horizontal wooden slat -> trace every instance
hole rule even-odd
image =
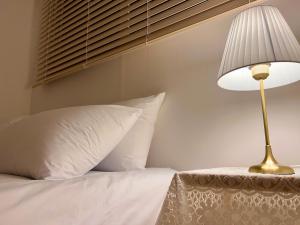
[[[113,20],[126,14],[129,14],[134,13],[135,10],[142,10],[140,9],[138,9],[142,6],[146,6],[146,1],[144,0],[137,0],[139,1],[133,0],[127,0],[130,2],[127,2],[120,4],[115,7],[114,7],[109,11],[105,11],[107,12],[99,13],[98,11],[90,13],[90,25],[93,26],[93,24],[94,24],[100,21],[107,20],[107,18],[112,18],[109,20]],[[148,9],[145,7],[143,9],[145,11]]]
[[[45,4],[43,4],[41,11],[41,22],[43,22],[43,18],[44,20],[46,16],[47,18],[49,14],[51,14],[55,15],[58,11],[59,10],[65,5],[65,2],[63,1],[58,1],[60,0],[53,1],[54,0],[50,1],[46,1]]]
[[[92,38],[99,35],[107,36],[121,31],[144,21],[147,21],[147,14],[145,11],[146,6],[141,6],[143,7],[140,7],[132,13],[127,15],[122,16],[110,22],[108,22],[105,20],[100,23],[94,24],[95,25],[89,27],[89,38]]]
[[[148,6],[149,10],[162,4],[169,1],[170,0],[153,0],[148,2]]]
[[[113,7],[117,7],[117,5],[127,5],[127,6],[138,3],[138,2],[142,2],[146,3],[147,0],[112,0],[114,1],[108,0],[97,0],[99,1],[95,1],[91,2],[90,6],[90,12],[93,13],[101,14],[105,11],[109,11],[113,12],[112,9]]]
[[[59,6],[52,9],[50,9],[51,17],[51,25],[55,24],[58,20],[59,21],[62,17],[67,16],[74,12],[74,7],[75,9],[77,5],[80,4],[84,3],[87,4],[87,1],[85,0],[70,0],[66,1],[60,1],[61,3]]]
[[[67,39],[72,38],[72,36],[82,34],[82,33],[86,34],[87,30],[87,25],[85,24],[75,24],[72,27],[65,29],[63,34],[59,34],[53,37],[49,36],[46,36],[43,40],[44,43],[47,43],[48,47],[51,48],[55,49],[57,48],[56,45],[63,41]],[[43,45],[40,46],[43,47]]]
[[[57,45],[57,43],[69,38],[73,37],[72,36],[82,32],[86,33],[87,28],[87,24],[85,23],[75,23],[77,24],[73,24],[72,26],[65,29],[62,28],[60,29],[61,31],[62,32],[55,35],[56,36],[45,35],[45,36],[41,38],[41,42],[45,44],[43,45],[41,45],[40,48],[45,47],[43,46],[47,43],[49,48],[50,47]],[[61,29],[63,29],[62,31]]]
[[[86,15],[82,14],[78,14],[78,16],[67,22],[68,23],[63,24],[58,28],[59,27],[55,28],[58,30],[56,32],[52,32],[52,28],[49,29],[50,35],[45,34],[43,38],[46,40],[47,38],[48,40],[48,41],[52,42],[52,40],[56,40],[58,37],[63,36],[71,30],[74,29],[87,21],[82,20],[82,18]],[[146,2],[144,1],[138,1],[138,4],[134,3],[136,1],[131,0],[132,5],[129,6],[127,10],[126,8],[126,15],[128,10],[130,11],[137,10],[137,12],[132,13],[132,16],[134,16],[139,13],[146,11],[146,7],[142,8],[139,6],[145,5],[145,3],[141,4],[141,2]],[[118,16],[117,14],[116,17],[120,17],[120,14],[123,12],[120,12]],[[91,25],[93,22],[93,20],[91,20]],[[93,29],[92,25],[91,27],[91,31]],[[112,20],[113,20],[113,18],[109,18]],[[102,15],[101,15],[102,17],[104,16]]]
[[[126,36],[128,36],[134,33],[138,32],[142,30],[143,34],[146,35],[146,26],[147,24],[145,20],[144,22],[142,22],[123,30],[112,35],[106,36],[107,37],[100,35],[102,36],[97,36],[93,38],[88,40],[88,50],[90,51],[94,49],[100,47],[98,46],[103,46],[113,42]]]
[[[223,4],[233,0],[211,0],[207,1],[207,0],[203,2],[198,0],[191,0],[190,3],[197,3],[186,9],[178,12],[179,8],[175,7],[174,8],[174,9],[164,13],[161,13],[149,18],[149,25],[150,23],[149,29],[150,33],[163,28],[177,23],[181,21],[208,10],[221,4]]]
[[[85,17],[87,17],[88,13],[88,6],[85,2],[81,2],[83,3],[78,4],[72,13],[67,14],[69,15],[63,14],[59,20],[57,20],[55,24],[51,24],[49,30],[53,35],[57,33],[57,29],[67,27],[77,21]],[[87,21],[82,21],[85,22]]]
[[[47,70],[47,76],[50,76],[55,73],[60,72],[67,69],[71,69],[70,68],[79,64],[82,64],[86,62],[86,58],[85,55],[81,55],[76,58],[73,58],[73,59],[62,64],[57,65],[59,66],[53,67]]]
[[[113,49],[118,48],[122,48],[122,45],[126,44],[127,42],[133,42],[138,39],[145,36],[145,30],[146,29],[135,32],[134,34],[118,39],[115,41],[103,46],[99,48],[97,48],[94,46],[89,46],[88,49],[88,59],[91,58],[95,59],[96,57],[101,55],[101,56],[106,52]],[[62,70],[71,66],[75,63],[82,62],[84,62],[86,58],[85,53],[85,48],[83,48],[83,49],[72,54],[66,57],[59,61],[56,61],[53,63],[48,64],[47,69],[48,73],[52,74],[53,73]]]
[[[176,31],[194,24],[207,19],[215,16],[225,12],[249,3],[249,0],[230,0],[226,1],[214,0],[209,0],[205,8],[192,8],[189,12],[191,17],[186,17],[186,15],[179,15],[174,21],[168,20],[164,20],[153,24],[149,26],[149,40],[153,40],[160,37],[165,35]],[[252,2],[257,0],[251,0]]]
[[[113,15],[118,17],[118,16],[122,14],[122,12],[126,12],[128,15],[128,5],[125,3],[118,5],[115,7],[110,11],[106,11],[100,14],[97,13],[99,12],[92,12],[90,15],[90,25],[94,25],[93,24],[100,21],[104,19],[112,16]]]
[[[113,1],[115,0],[91,0],[90,2],[90,6],[93,7],[96,5],[98,5],[98,7],[102,7],[106,5],[107,4],[108,4]]]
[[[37,79],[37,80],[33,87],[36,87],[42,84],[44,84],[50,81],[55,80],[67,75],[72,74],[81,70],[85,68],[85,66],[81,63],[79,63],[64,69],[55,73],[49,74],[40,75]]]
[[[55,80],[99,63],[100,62],[115,55],[123,54],[123,52],[138,45],[145,44],[147,40],[152,40],[167,34],[243,5],[247,4],[250,0],[44,0],[41,22],[42,27],[41,31],[39,53],[38,74],[36,80],[36,84],[41,84]]]
[[[111,34],[108,32],[101,35],[95,36],[94,37],[89,39],[87,43],[91,51],[93,47],[97,48],[97,47],[106,45],[119,39],[129,35],[138,31],[142,29],[144,29],[144,33],[147,25],[146,21],[144,21],[131,26],[130,26],[126,29],[124,29],[119,32],[113,33]],[[77,40],[76,39],[77,43],[71,42],[70,45],[63,46],[63,47],[58,49],[58,51],[55,51],[50,54],[47,52],[48,56],[47,60],[49,64],[57,61],[71,55],[76,54],[73,52],[76,52],[81,49],[85,47],[86,43],[85,44],[85,39],[84,37]]]
[[[104,52],[108,51],[115,48],[127,43],[133,41],[142,37],[145,37],[146,31],[146,29],[142,29],[123,38],[118,39],[103,46],[97,48],[97,46],[88,46],[87,50],[88,52],[88,58],[93,57],[94,57],[103,53]]]
[[[41,76],[41,78],[37,80],[33,86],[34,87],[48,83],[62,78],[73,74],[83,69],[94,66],[103,62],[112,57],[118,56],[127,50],[143,44],[145,44],[145,42],[144,38],[139,38],[141,39],[138,39],[116,48],[97,56],[93,58],[90,58],[88,63],[84,64],[78,64],[69,68],[53,74],[46,76]]]
[[[89,38],[90,40],[96,37],[97,38],[104,38],[106,37],[122,31],[129,28],[133,29],[130,27],[143,23],[143,26],[147,27],[146,13],[145,13],[133,18],[132,18],[128,20],[124,20],[124,22],[120,20],[113,22],[101,27],[100,29],[95,29],[89,32]]]
[[[67,41],[68,41],[68,43],[64,45],[65,42],[60,42],[61,46],[56,49],[53,51],[51,51],[51,49],[47,51],[48,57],[51,58],[64,52],[69,50],[71,48],[80,44],[84,42],[86,42],[87,37],[86,36],[86,35],[81,36],[80,35],[78,39],[76,35],[75,35],[73,36],[72,37],[73,41],[70,41],[70,39],[64,40]],[[40,56],[42,57],[45,53],[44,54]]]
[[[167,18],[173,16],[174,20],[176,20],[178,16],[179,13],[184,14],[186,18],[187,17],[191,17],[192,16],[190,13],[192,8],[195,8],[194,13],[197,9],[202,10],[202,7],[205,7],[205,3],[211,2],[211,0],[210,1],[206,0],[191,0],[187,1],[177,0],[173,0],[171,5],[169,2],[167,2],[149,11],[149,21],[150,25],[159,21]]]
[[[166,1],[160,4],[150,8],[149,10],[149,14],[150,18],[152,16],[163,12],[174,11],[174,8],[181,8],[181,10],[187,9],[185,8],[188,6],[185,6],[193,1],[194,0],[173,0],[171,1]],[[198,2],[204,0],[197,0]],[[151,4],[149,5],[151,6]]]
[[[58,42],[58,38],[60,43],[62,38],[68,38],[70,32],[75,31],[73,30],[77,31],[72,33],[76,33],[78,30],[78,26],[82,25],[78,23],[76,23],[71,25],[71,27],[61,27],[57,33],[53,36],[53,34],[47,36],[46,34],[44,37],[44,42],[48,41],[51,43],[49,47],[48,45],[48,48],[52,48],[53,45],[55,50],[56,48],[54,45]],[[143,4],[140,3],[136,4],[135,5],[136,0],[127,1],[133,5],[130,5],[128,10],[134,10]],[[137,12],[132,15],[140,13],[141,10],[145,12],[146,8],[141,9],[140,7]],[[124,18],[124,21],[127,21],[128,19],[129,18]],[[93,30],[93,26],[91,26],[90,30]],[[144,0],[142,1],[137,1],[140,2],[145,2]],[[109,21],[107,21],[105,22],[109,23]],[[92,24],[92,20],[90,23]],[[40,47],[45,47],[43,46],[42,46]],[[111,19],[113,19],[112,17]],[[70,31],[71,29],[72,31]],[[55,41],[52,41],[53,40]]]
[[[77,52],[81,50],[86,48],[86,42],[84,39],[84,41],[77,44],[65,51],[61,52],[61,54],[57,54],[50,57],[50,54],[46,54],[44,57],[40,57],[38,68],[43,67],[43,66],[46,62],[48,66],[48,68],[50,64],[54,64],[57,65],[57,61],[61,62],[62,63],[65,61],[67,61],[74,57],[76,57],[78,56]],[[84,54],[86,51],[87,50],[84,50]]]
[[[59,38],[59,42],[60,41],[64,40],[77,33],[82,32],[82,31],[87,29],[87,24],[80,21],[79,21],[64,29],[63,32],[59,33],[56,35],[50,38],[50,36],[45,38],[44,40],[47,40],[51,43],[49,45],[50,47],[55,45],[57,42]],[[42,45],[41,47],[43,47]]]
[[[52,26],[48,27],[47,32],[42,33],[42,38],[44,33],[45,38],[49,32],[50,34],[49,36],[50,40],[55,39],[59,36],[62,36],[71,30],[80,25],[85,24],[87,23],[88,11],[88,7],[86,6],[82,8],[81,7],[79,11],[78,9],[79,14],[74,14],[70,15],[71,17],[64,20],[59,21],[55,26]]]
[[[99,54],[95,54],[94,56],[90,56],[86,65],[86,67],[89,67],[96,64],[101,60],[107,57],[109,57],[116,54],[124,52],[124,51],[139,45],[144,44],[145,44],[145,38],[143,37],[139,37],[141,38],[138,38],[128,42],[125,43],[127,44],[122,44],[109,49]]]
[[[56,9],[54,9],[50,7],[49,9],[49,13],[44,15],[44,17],[41,23],[41,29],[40,33],[42,34],[46,32],[49,28],[54,26],[57,23],[64,17],[65,13],[65,8],[71,5],[71,6],[73,5],[75,1],[70,1],[72,2],[63,2],[65,3],[60,6],[60,9],[54,8]],[[78,2],[81,0],[77,0]]]
[[[48,69],[56,67],[69,61],[82,55],[85,55],[86,53],[86,45],[84,44],[77,46],[77,48],[73,51],[69,53],[66,53],[64,57],[60,59],[55,60],[53,59],[51,60],[47,59],[47,67]]]
[[[99,14],[104,14],[102,13],[106,12],[110,13],[109,12],[113,13],[117,10],[119,10],[127,6],[128,5],[127,0],[113,0],[115,1],[110,1],[106,4],[104,4],[101,2],[98,4],[92,4],[90,7],[90,12],[92,16],[94,13]]]
[[[61,62],[68,61],[70,58],[77,57],[80,51],[80,54],[84,53],[85,55],[86,51],[85,49],[86,47],[86,43],[85,41],[80,43],[76,45],[75,45],[67,50],[60,53],[61,54],[52,55],[51,58],[49,54],[49,58],[47,60],[48,65],[55,64],[56,66],[56,62]]]
[[[67,35],[59,37],[53,41],[48,44],[46,41],[39,52],[40,56],[43,56],[47,51],[48,53],[49,54],[53,54],[51,53],[56,52],[58,53],[62,51],[64,47],[66,50],[68,46],[70,47],[74,45],[77,40],[86,40],[87,34],[87,28],[84,26],[80,26],[73,30],[68,33]]]

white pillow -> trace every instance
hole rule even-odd
[[[136,121],[142,112],[142,110],[123,106],[86,106],[66,108],[48,111],[36,114],[14,123],[0,132],[0,173],[5,173],[19,175],[39,179],[63,179],[81,176],[97,165],[120,141]]]
[[[107,171],[121,171],[128,170],[145,168],[146,163],[153,134],[156,120],[158,113],[162,103],[165,96],[165,92],[157,95],[144,98],[132,99],[118,104],[139,108],[144,110],[142,114],[135,124],[129,131],[126,135],[113,151],[102,161],[97,166],[94,170]]]

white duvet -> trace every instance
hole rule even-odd
[[[146,169],[137,171],[123,172],[91,172],[84,176],[72,179],[58,181],[32,180],[22,177],[0,174],[0,225],[154,225],[157,218],[174,172],[169,169]]]

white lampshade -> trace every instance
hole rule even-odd
[[[259,82],[253,79],[249,66],[258,64],[265,63],[270,63],[270,75],[265,81],[265,88],[271,88],[286,85],[300,80],[300,46],[291,30],[283,17],[277,8],[270,6],[256,6],[248,9],[242,12],[234,18],[230,30],[227,40],[218,76],[218,85],[223,88],[231,90],[239,90],[243,91],[259,89]]]

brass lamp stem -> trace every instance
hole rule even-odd
[[[265,157],[262,164],[268,165],[274,167],[272,166],[276,166],[278,164],[273,155],[271,146],[270,141],[268,124],[268,120],[266,106],[266,101],[264,87],[264,79],[261,79],[259,80],[260,84],[260,90],[261,102],[263,118],[264,126],[265,141],[266,145],[265,153]]]
[[[290,174],[294,174],[294,170],[291,168],[287,166],[282,166],[278,164],[273,155],[272,150],[270,143],[270,142],[267,113],[266,108],[266,103],[264,87],[264,81],[269,75],[269,65],[267,64],[258,64],[260,65],[253,66],[251,69],[253,78],[261,83],[260,84],[260,92],[262,109],[264,126],[265,142],[266,142],[265,151],[265,157],[262,163],[258,165],[253,166],[249,168],[249,172],[257,173],[274,174],[286,175]]]
[[[270,145],[269,130],[268,125],[268,121],[266,107],[266,103],[264,87],[264,80],[262,79],[258,82],[260,82],[260,87],[261,103],[263,115],[264,128],[265,138],[266,146]]]

